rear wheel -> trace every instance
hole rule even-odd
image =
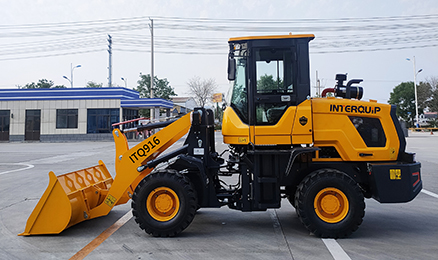
[[[299,185],[295,195],[295,206],[298,216],[305,227],[311,232],[320,237],[328,237],[335,238],[346,237],[356,230],[362,222],[365,207],[364,198],[360,188],[352,178],[344,173],[333,169],[323,169],[314,172],[305,178]]]
[[[150,174],[143,179],[136,188],[132,198],[132,207],[135,220],[145,232],[154,236],[160,236],[164,237],[171,236],[175,236],[182,232],[192,221],[196,212],[197,206],[197,201],[196,194],[192,187],[188,178],[180,174],[176,170],[167,169]]]

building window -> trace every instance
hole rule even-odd
[[[112,124],[119,122],[119,109],[88,109],[87,114],[87,133],[111,133],[112,129]]]
[[[135,119],[139,118],[139,112],[138,110],[128,109],[123,109],[123,121],[126,121]],[[132,128],[137,126],[138,125],[138,121],[133,121],[135,122],[128,123],[124,125],[123,126],[124,130],[126,128]]]
[[[78,109],[57,109],[56,120],[56,128],[58,129],[73,128],[78,128]]]

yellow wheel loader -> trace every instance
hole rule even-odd
[[[137,127],[138,132],[160,126],[164,128],[130,149],[122,130],[114,129],[113,133],[116,149],[116,174],[114,181],[102,162],[97,166],[58,176],[51,172],[49,186],[29,218],[23,235],[55,234],[82,221],[106,215],[116,205],[132,200],[132,213],[140,227],[153,236],[175,236],[189,226],[199,208],[227,206],[240,211],[260,211],[280,207],[282,198],[287,198],[294,207],[303,225],[316,236],[337,238],[348,236],[358,228],[364,216],[365,205],[364,198],[373,198],[382,203],[394,203],[407,202],[415,198],[422,188],[420,173],[420,163],[415,161],[414,154],[405,152],[406,142],[396,112],[396,107],[374,101],[361,101],[363,90],[358,79],[347,81],[346,75],[337,74],[335,88],[325,89],[320,98],[310,98],[309,58],[308,47],[314,35],[282,35],[233,38],[229,39],[228,78],[232,83],[227,98],[227,105],[224,111],[222,126],[223,141],[230,146],[225,160],[215,149],[213,112],[209,109],[199,108],[177,120]],[[167,148],[187,133],[186,140],[182,146],[164,154]],[[224,183],[225,176],[234,176],[238,183]]]

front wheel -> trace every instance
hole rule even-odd
[[[312,173],[303,180],[298,187],[295,196],[295,206],[298,216],[305,227],[311,232],[317,236],[322,237],[339,238],[348,236],[357,229],[362,222],[365,211],[365,207],[364,198],[360,188],[352,178],[344,173],[333,169],[322,169]]]
[[[174,170],[168,169],[150,174],[143,179],[136,188],[132,198],[132,207],[135,220],[144,231],[151,235],[160,237],[176,236],[189,226],[195,215],[197,207],[197,200],[196,193],[193,189],[188,179]]]

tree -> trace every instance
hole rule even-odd
[[[64,85],[55,85],[57,86],[53,86],[52,88],[68,88]]]
[[[401,118],[405,121],[412,126],[414,125],[414,119],[416,115],[415,105],[415,101],[414,82],[403,82],[394,88],[390,94],[390,98],[387,103],[394,105],[397,105],[397,116]],[[421,81],[417,86],[418,113],[422,115],[424,108],[426,108],[430,98],[431,92],[430,85]]]
[[[428,100],[428,105],[429,111],[434,112],[438,112],[438,77],[433,77],[426,79],[426,81],[430,86],[431,90],[431,97],[429,101]]]
[[[93,81],[88,81],[86,85],[86,88],[101,88],[103,87],[103,83],[101,83],[99,84]]]
[[[153,90],[154,98],[160,98],[170,100],[170,96],[177,96],[173,88],[168,84],[170,84],[166,78],[162,79],[158,79],[155,75],[154,78],[154,85]],[[151,78],[150,74],[144,75],[140,73],[140,78],[137,82],[138,86],[133,89],[140,93],[140,98],[150,98],[151,82]],[[150,117],[150,109],[140,109],[140,114],[145,117]]]
[[[281,79],[275,80],[274,81],[273,75],[269,75],[265,74],[266,75],[261,76],[259,80],[257,82],[257,90],[262,92],[265,91],[270,92],[274,90],[277,90],[283,87],[283,83]]]
[[[214,79],[211,78],[207,79],[201,79],[200,77],[196,76],[195,76],[188,81],[189,90],[189,94],[195,95],[194,96],[195,100],[199,106],[204,107],[207,101],[211,99],[217,88],[217,85]]]
[[[154,98],[160,98],[168,100],[170,100],[170,96],[174,96],[178,95],[174,92],[173,86],[172,88],[169,84],[170,84],[166,78],[162,79],[158,79],[155,75],[154,78],[154,89],[153,87]],[[133,89],[139,92],[141,98],[150,98],[150,93],[151,87],[150,89],[151,78],[150,74],[148,74],[144,75],[140,73],[140,78],[137,82],[138,86]]]
[[[428,105],[431,100],[432,93],[432,89],[430,84],[426,82],[420,82],[417,86],[417,99],[419,108],[421,107],[423,110],[428,107]]]
[[[23,88],[26,89],[46,88],[51,88],[54,84],[54,82],[50,80],[45,79],[41,79],[36,83],[34,83],[34,82],[26,84]]]
[[[31,82],[33,83],[29,83],[24,86],[17,85],[18,88],[28,89],[47,88],[66,88],[66,86],[64,85],[58,85],[54,86],[54,82],[50,80],[44,79],[40,79],[37,83]]]

